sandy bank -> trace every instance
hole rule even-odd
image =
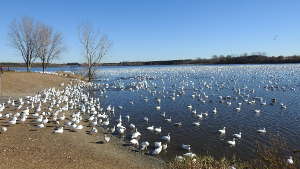
[[[111,142],[107,144],[102,144],[103,138],[103,132],[100,132],[96,135],[89,135],[85,133],[90,129],[86,128],[78,132],[74,132],[66,131],[62,134],[56,135],[52,133],[54,124],[49,122],[46,128],[36,129],[30,119],[23,124],[17,124],[13,126],[8,126],[8,132],[0,134],[0,168],[50,168],[101,168],[105,169],[114,168],[131,168],[136,169],[141,168],[145,169],[152,168],[162,168],[163,164],[161,161],[153,157],[143,155],[137,152],[131,151],[129,147],[124,147],[119,139],[113,137]],[[2,91],[1,92],[2,99],[10,96],[17,97],[32,95],[43,89],[53,87],[61,87],[60,84],[63,83],[68,84],[72,79],[66,78],[55,75],[44,75],[37,73],[25,73],[9,72],[2,75],[1,84]],[[15,108],[9,108],[4,110],[3,114],[7,112],[16,112]],[[5,127],[7,119],[1,118],[0,125]]]

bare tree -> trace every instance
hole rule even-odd
[[[39,23],[37,27],[38,34],[37,39],[37,47],[36,54],[35,52],[36,57],[40,59],[42,64],[43,72],[45,72],[45,70],[48,66],[54,59],[58,58],[61,53],[64,49],[62,34],[58,32],[54,32],[52,28],[50,26],[43,24]]]
[[[17,50],[20,52],[27,67],[27,71],[29,72],[33,61],[35,58],[34,56],[36,48],[37,43],[36,42],[37,36],[36,25],[33,19],[28,17],[24,17],[19,21],[15,20],[11,23],[8,35],[9,35],[10,44]]]
[[[102,62],[103,57],[107,55],[111,46],[111,43],[107,36],[103,35],[96,31],[95,31],[91,25],[85,24],[87,25],[81,25],[79,29],[79,39],[84,51],[84,57],[86,61],[88,68],[87,72],[88,80],[90,81],[94,79],[95,75],[95,66],[100,65],[98,64]]]

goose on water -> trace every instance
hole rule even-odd
[[[167,148],[169,146],[165,143],[166,144],[162,144],[162,150],[164,150],[164,152]]]
[[[144,117],[144,122],[145,120],[148,124],[149,121],[149,118],[148,117]]]
[[[294,163],[292,155],[291,157],[290,155],[288,159],[287,160],[288,165],[289,164],[293,164]]]
[[[191,152],[189,152],[182,155],[186,157],[192,158],[196,157],[196,154]]]
[[[191,145],[182,144],[181,147],[183,149],[190,151],[191,149]]]
[[[135,129],[136,128],[134,124],[131,123],[129,126],[130,129]]]
[[[226,132],[226,127],[223,127],[223,129],[218,130],[220,134],[225,134]]]
[[[241,139],[241,137],[242,133],[240,132],[236,134],[233,134],[233,136],[239,139]]]
[[[162,135],[161,139],[166,141],[170,142],[171,137],[170,139],[170,133],[167,134],[169,135],[163,136]]]
[[[170,122],[168,123],[172,122],[171,116],[170,118],[166,118],[165,121]]]
[[[234,137],[232,141],[230,140],[226,142],[232,146],[235,146],[236,144],[235,138]]]
[[[162,130],[162,128],[160,127],[158,127],[154,129],[155,132],[160,133]]]
[[[200,122],[193,122],[192,124],[196,126],[200,126]]]
[[[154,142],[154,147],[157,147],[162,146],[162,142]]]
[[[150,126],[146,128],[147,130],[152,131],[154,130],[154,126]]]
[[[257,132],[262,133],[266,133],[266,129],[264,128],[262,129],[258,129]]]
[[[217,110],[215,106],[213,109],[213,113],[217,113]]]

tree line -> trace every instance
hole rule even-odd
[[[10,44],[15,50],[17,50],[22,57],[26,66],[28,73],[31,68],[34,61],[39,60],[41,63],[44,72],[51,62],[61,56],[62,52],[64,52],[66,48],[63,39],[62,33],[54,30],[51,26],[41,22],[29,17],[24,17],[20,19],[16,19],[10,24],[9,29],[8,36]],[[79,35],[79,41],[82,47],[83,52],[83,56],[87,64],[87,71],[86,75],[90,82],[95,76],[95,66],[100,63],[103,57],[107,55],[111,46],[111,42],[106,35],[98,33],[100,31],[95,30],[91,24],[81,24],[78,29]]]
[[[154,65],[172,65],[193,64],[266,64],[287,63],[300,63],[300,56],[296,55],[290,56],[268,56],[263,52],[258,52],[256,53],[247,54],[235,55],[214,55],[210,58],[184,59],[186,60],[171,60],[157,61],[135,62],[131,62],[109,63],[104,63],[101,65],[112,66],[133,66]]]

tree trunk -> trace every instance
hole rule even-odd
[[[91,67],[89,67],[88,74],[88,80],[90,83],[91,79]]]
[[[45,73],[45,65],[46,67],[44,60],[42,63],[43,73]]]
[[[30,72],[30,63],[28,61],[26,62],[27,72]]]

